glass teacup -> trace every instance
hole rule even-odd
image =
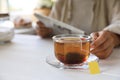
[[[59,35],[53,36],[54,46],[54,54],[57,62],[53,61],[52,62],[52,58],[47,58],[47,62],[52,65],[59,68],[65,68],[63,69],[68,68],[66,69],[71,68],[87,68],[88,66],[87,64],[89,61],[98,60],[98,59],[95,55],[90,54],[90,47],[91,37],[87,35],[75,34],[63,34]],[[95,58],[89,59],[91,55],[93,56],[91,57],[95,56],[93,57]]]

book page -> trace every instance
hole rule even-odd
[[[49,17],[47,16],[41,15],[43,14],[35,13],[34,16],[38,19],[45,24],[46,27],[51,27],[53,30],[55,34],[63,34],[67,33],[70,34],[74,34],[79,33],[80,34],[84,34],[84,31],[73,26],[67,24],[63,22],[57,20]]]

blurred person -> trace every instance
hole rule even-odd
[[[96,55],[101,59],[104,59],[108,57],[112,52],[114,48],[120,45],[120,0],[84,0],[57,0],[53,8],[52,9],[50,16],[51,17],[53,18],[61,21],[76,27],[85,31],[87,33],[85,34],[90,34],[92,37],[93,41],[91,44],[91,50],[90,48],[91,53],[95,54]],[[44,38],[55,34],[55,30],[51,28],[46,27],[42,22],[38,21],[37,23],[39,27],[38,27],[37,31],[40,36]]]

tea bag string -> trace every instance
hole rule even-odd
[[[80,39],[80,44],[82,53],[83,52],[87,52],[83,47],[83,41],[81,37]]]
[[[83,50],[82,47],[82,39],[80,37],[80,44],[81,48],[80,46],[81,50]]]

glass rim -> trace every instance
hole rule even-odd
[[[84,40],[86,42],[87,41],[88,42],[92,40],[90,39],[92,39],[90,35],[80,34],[58,34],[60,35],[55,35],[52,37],[53,41],[57,41],[55,42],[59,41],[57,42],[63,41],[65,41],[61,39],[69,37],[68,38],[70,37],[75,38],[79,38],[78,41],[83,41],[82,39],[82,38],[86,39]],[[69,41],[68,39],[67,41]]]

